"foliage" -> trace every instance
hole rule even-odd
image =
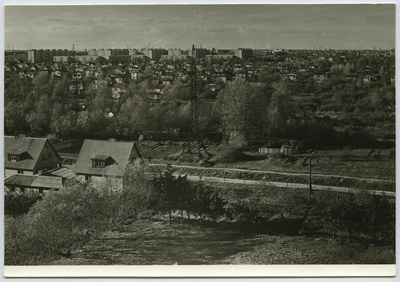
[[[125,184],[121,186],[121,178],[106,178],[83,183],[76,181],[69,181],[60,191],[51,191],[45,194],[42,200],[33,205],[27,214],[9,219],[6,224],[5,235],[5,258],[6,264],[36,264],[44,262],[55,255],[70,256],[72,251],[79,248],[92,238],[96,237],[106,230],[112,230],[120,226],[126,219],[137,217],[147,209],[150,197],[151,183],[145,178],[142,169],[131,165],[124,175]]]
[[[220,94],[222,98],[222,106],[221,110],[222,120],[222,127],[226,134],[230,134],[230,132],[234,131],[245,136],[248,124],[248,120],[247,115],[250,110],[250,98],[249,100],[250,92],[250,88],[246,82],[242,81],[234,81],[229,83],[228,83],[226,87]]]
[[[341,230],[347,232],[349,241],[352,235],[361,233],[367,236],[376,242],[380,242],[394,246],[394,230],[395,216],[394,205],[390,204],[386,196],[371,194],[365,191],[361,191],[358,193],[337,194],[326,192],[322,193],[318,193],[317,200],[317,208],[322,217],[323,224],[331,229],[333,239],[335,239],[338,231]]]
[[[221,216],[225,214],[225,208],[226,202],[221,196],[216,189],[206,185],[200,181],[200,182],[194,184],[194,188],[193,201],[193,206],[191,210],[192,212],[200,217],[200,221],[204,216],[206,216],[214,221]]]
[[[22,193],[18,192],[5,192],[4,199],[5,216],[6,215],[20,215],[28,212],[31,207],[38,201],[43,197],[39,194],[39,193],[31,191],[27,191]]]
[[[271,131],[273,135],[279,135],[279,133],[283,132],[286,127],[288,120],[292,116],[294,108],[294,104],[291,96],[290,96],[287,83],[285,81],[281,81],[272,85],[274,89],[271,99],[268,110],[268,127],[270,131]]]
[[[175,177],[173,175],[173,171],[171,168],[166,168],[168,169],[154,179],[154,190],[152,196],[152,208],[161,214],[168,213],[169,217],[169,221],[171,224],[173,211],[180,211],[181,217],[185,211],[189,220],[191,214],[199,216],[200,220],[205,217],[215,220],[224,214],[225,209],[224,208],[226,202],[216,190],[206,185],[200,181],[193,183],[188,181],[186,177],[181,176]]]
[[[6,264],[36,264],[44,261],[50,257],[59,254],[70,254],[72,249],[77,248],[86,241],[88,236],[95,226],[99,226],[104,222],[102,217],[101,206],[98,202],[98,198],[90,185],[83,185],[77,182],[65,186],[63,190],[49,192],[43,198],[43,200],[35,204],[28,214],[18,218],[12,219],[6,229],[6,241],[5,260]],[[15,243],[9,242],[13,233]],[[23,229],[18,227],[22,225],[26,227]],[[23,256],[19,258],[19,253]]]
[[[217,162],[226,163],[230,163],[238,161],[243,158],[243,155],[244,149],[242,146],[234,144],[228,144],[223,146],[216,156],[214,157],[213,161]]]

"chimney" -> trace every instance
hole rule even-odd
[[[40,175],[46,175],[47,173],[47,169],[42,169],[44,170],[39,170],[38,173]]]

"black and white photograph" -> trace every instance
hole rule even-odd
[[[396,112],[395,89],[396,5],[392,3],[367,4],[191,4],[69,5],[4,5],[4,79],[3,106],[4,124],[4,267],[9,276],[38,276],[38,269],[97,266],[99,271],[127,267],[146,269],[148,276],[164,276],[162,271],[198,265],[196,276],[209,276],[219,268],[228,276],[246,273],[250,276],[268,276],[270,267],[286,265],[280,275],[287,276],[291,268],[325,266],[332,270],[319,275],[342,275],[338,270],[342,266],[351,277],[353,268],[362,267],[353,275],[393,276],[396,270]],[[239,272],[240,267],[254,267],[257,271]],[[79,270],[69,275],[79,276]]]

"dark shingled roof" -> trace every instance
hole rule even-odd
[[[92,167],[92,161],[95,157],[104,156],[110,157],[114,160],[116,165],[121,166],[125,166],[132,160],[136,158],[141,158],[140,154],[135,143],[135,142],[106,141],[101,140],[94,140],[86,139],[83,144],[76,163],[73,169],[74,173],[81,174],[97,175],[101,176],[106,175],[120,175],[115,170],[115,165],[109,165],[103,168],[96,167]]]
[[[4,136],[4,154],[5,168],[7,168],[33,170],[47,140],[46,138],[42,138],[22,137],[17,138],[10,136]],[[8,161],[8,153],[13,154],[16,152],[27,152],[31,158],[27,158],[17,162]]]
[[[30,188],[56,189],[60,189],[63,188],[62,182],[62,178],[60,177],[47,176],[37,175],[31,175],[15,174],[5,179],[5,181],[4,185],[6,186]]]
[[[111,158],[111,156],[97,155],[96,155],[90,159],[96,160],[100,160],[105,161],[110,158]]]
[[[10,150],[5,153],[8,153],[14,155],[21,155],[27,151],[21,150]]]

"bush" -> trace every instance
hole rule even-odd
[[[358,193],[345,193],[339,194],[332,192],[319,192],[316,198],[317,208],[322,220],[322,225],[330,229],[335,240],[338,231],[346,232],[349,242],[353,234],[363,234],[375,242],[381,244],[394,246],[395,236],[395,208],[393,204],[389,202],[388,198],[384,196],[371,194],[362,190]]]
[[[8,219],[5,224],[5,264],[10,265],[32,265],[45,263],[51,258],[58,255],[69,257],[72,251],[79,248],[92,238],[96,237],[106,230],[112,230],[120,226],[125,220],[134,218],[147,210],[149,201],[150,191],[149,183],[144,176],[144,172],[133,166],[128,167],[124,176],[124,184],[121,188],[121,179],[115,178],[106,178],[100,181],[82,183],[77,181],[68,181],[62,190],[46,192],[42,200],[33,205],[27,214],[22,216]]]
[[[220,150],[216,156],[214,160],[215,162],[228,163],[232,163],[241,160],[243,157],[244,148],[240,146],[236,145],[227,145]]]
[[[5,214],[6,215],[20,215],[28,212],[31,207],[38,201],[43,197],[38,193],[33,191],[27,191],[23,193],[15,192],[6,192],[4,196]]]
[[[260,221],[262,217],[262,213],[261,209],[257,206],[244,200],[239,200],[238,202],[234,202],[229,204],[228,210],[228,214],[230,219],[234,219],[238,221],[250,222],[255,223]]]

